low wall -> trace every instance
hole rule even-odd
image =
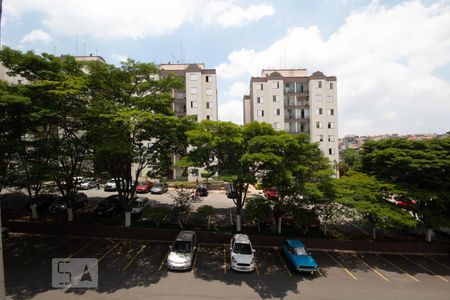
[[[4,226],[9,228],[10,232],[15,232],[39,234],[98,237],[103,238],[118,238],[148,240],[155,240],[172,241],[180,230],[145,228],[127,228],[115,226],[80,225],[76,224],[60,224],[25,222],[14,222],[7,222]],[[310,248],[335,250],[369,251],[378,252],[417,253],[445,253],[450,254],[450,244],[439,244],[420,242],[399,242],[355,241],[349,241],[326,239],[299,238]],[[231,238],[232,234],[201,231],[197,232],[198,242],[203,243],[211,243],[228,244]],[[252,244],[263,246],[278,246],[287,237],[277,236],[251,235]]]

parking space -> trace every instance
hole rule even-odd
[[[114,292],[123,288],[142,286],[147,287],[163,280],[175,280],[192,281],[196,284],[209,282],[226,283],[226,286],[240,286],[244,284],[257,292],[264,297],[283,297],[291,292],[296,294],[300,287],[308,288],[337,286],[342,289],[358,288],[367,289],[383,289],[395,291],[400,289],[439,290],[450,292],[450,274],[449,257],[440,255],[412,255],[360,253],[337,251],[312,250],[312,254],[320,266],[319,271],[314,275],[299,273],[291,267],[278,247],[256,247],[256,271],[247,274],[230,271],[230,256],[228,244],[199,244],[193,262],[192,270],[185,272],[167,272],[166,261],[170,243],[158,241],[150,241],[43,236],[33,235],[12,235],[5,243],[4,254],[7,290],[9,295],[28,293],[30,297],[34,294],[51,290],[51,258],[98,258],[99,270],[99,285],[97,292]]]

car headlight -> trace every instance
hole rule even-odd
[[[232,258],[232,262],[237,263],[236,259],[233,257]]]
[[[66,208],[66,205],[61,205],[61,208],[64,209]]]
[[[255,258],[253,258],[252,257],[251,264],[254,264],[255,262]]]

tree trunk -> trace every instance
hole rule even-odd
[[[67,207],[68,222],[73,222],[74,217],[73,212],[73,208],[69,207],[68,209]]]
[[[372,239],[375,240],[376,238],[376,228],[374,225],[372,228]]]
[[[425,232],[425,240],[426,242],[430,242],[432,241],[433,231],[432,229],[427,228]]]
[[[32,214],[32,219],[37,219],[38,217],[37,208],[37,204],[31,204],[30,206]]]
[[[209,215],[208,218],[207,223],[207,227],[209,231],[210,229],[211,215]]]
[[[237,232],[240,232],[241,230],[241,217],[240,213],[238,214],[236,214],[236,228]]]
[[[125,212],[125,227],[130,227],[131,225],[131,212]]]
[[[278,231],[277,229],[278,234],[281,234],[282,232],[282,219],[280,216],[278,219]]]

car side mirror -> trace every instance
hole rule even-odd
[[[232,251],[232,247],[229,247],[230,253]]]
[[[194,252],[197,248],[195,245],[193,248]]]
[[[255,253],[257,251],[254,249],[252,249],[252,252]]]
[[[172,246],[169,246],[170,251],[172,248]]]

